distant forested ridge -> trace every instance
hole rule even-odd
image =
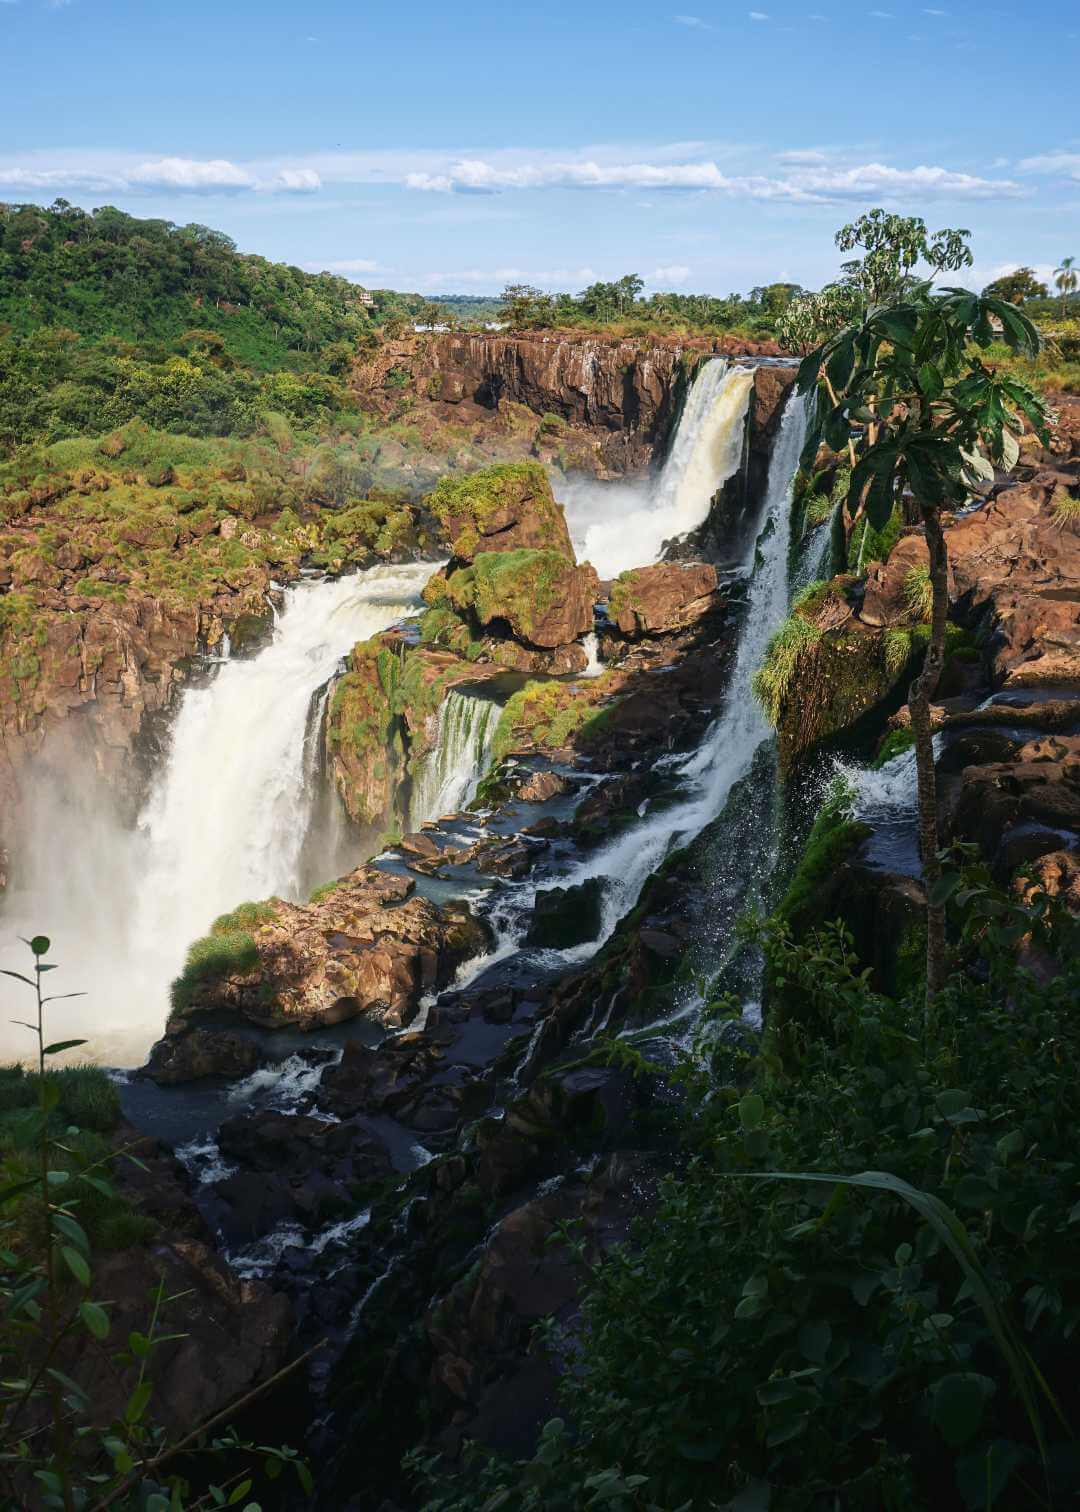
[[[58,199],[51,207],[0,204],[0,449],[107,430],[138,416],[160,429],[203,435],[248,434],[266,409],[318,427],[352,403],[343,379],[356,352],[377,342],[380,326],[411,316],[427,303],[421,296],[365,290],[331,273],[314,274],[239,251],[227,235],[201,225],[133,217],[107,205],[89,213]]]

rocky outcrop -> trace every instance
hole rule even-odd
[[[1015,747],[1005,760],[985,760],[985,754],[1002,754],[1000,746],[966,751],[977,759],[958,768],[957,760],[945,761],[941,795],[948,838],[976,843],[998,877],[1008,881],[1018,868],[1064,849],[1080,849],[1080,735],[1038,734],[1025,742],[1010,735]],[[1008,731],[1009,710],[998,705],[998,717]],[[993,727],[983,727],[984,739],[993,733]]]
[[[600,590],[596,571],[588,564],[578,566],[560,551],[523,549],[505,552],[485,552],[470,565],[453,571],[445,578],[445,596],[457,612],[468,614],[486,630],[506,625],[513,637],[529,646],[547,650],[572,643],[593,628],[593,606]]]
[[[563,509],[555,500],[547,474],[539,464],[527,462],[497,466],[461,476],[448,473],[424,502],[438,521],[457,566],[470,565],[481,552],[505,552],[526,549],[553,550],[573,560],[574,553]]]
[[[977,616],[986,624],[990,639],[991,669],[995,684],[1009,686],[1080,682],[1080,517],[1066,510],[1070,492],[1061,478],[1036,474],[1032,481],[1002,491],[984,508],[955,523],[946,534],[960,612]],[[1080,473],[1069,475],[1073,495],[1080,489]]]
[[[431,333],[390,343],[354,367],[353,384],[361,404],[384,413],[400,405],[404,393],[416,409],[430,409],[451,423],[473,424],[486,413],[519,406],[544,420],[530,443],[544,460],[560,455],[568,465],[608,477],[643,469],[663,450],[687,383],[700,361],[709,356],[780,356],[776,344],[725,337],[624,339],[589,333],[552,331],[529,333]]]
[[[709,612],[717,585],[716,569],[706,563],[660,563],[653,566],[632,569],[621,574],[610,590],[608,608],[609,616],[623,635],[631,637],[662,634],[687,628]]]
[[[254,918],[219,921],[216,934],[192,945],[187,968],[175,984],[166,1038],[175,1040],[191,1031],[206,1012],[237,1017],[263,1027],[307,1030],[364,1015],[390,1027],[407,1024],[417,1013],[422,996],[446,984],[460,963],[483,948],[487,935],[463,903],[440,908],[415,894],[412,881],[365,865],[342,880],[316,903],[301,905],[274,900],[256,907]]]

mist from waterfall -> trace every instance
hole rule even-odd
[[[269,644],[253,657],[225,662],[206,686],[184,691],[174,718],[169,748],[134,830],[122,822],[109,793],[84,769],[39,767],[28,784],[21,852],[27,859],[1,917],[0,966],[26,967],[17,934],[44,933],[52,938],[58,991],[86,990],[86,997],[50,1008],[50,1039],[88,1038],[84,1053],[116,1065],[134,1065],[163,1028],[169,983],[179,970],[191,940],[206,932],[214,917],[248,900],[300,897],[311,883],[336,874],[333,858],[312,855],[311,818],[316,804],[320,694],[353,644],[391,625],[416,605],[432,564],[373,568],[341,579],[302,582],[288,589]],[[0,1060],[29,1053],[28,1036],[0,1015]],[[20,1005],[11,986],[3,1005]]]
[[[423,759],[414,779],[410,802],[409,821],[412,829],[418,829],[422,823],[457,812],[470,802],[489,764],[492,744],[502,707],[490,698],[452,688],[438,711],[438,732],[435,744]]]
[[[658,561],[664,544],[704,524],[715,492],[738,471],[743,454],[746,415],[754,382],[753,369],[730,366],[724,358],[714,358],[701,365],[687,396],[667,458],[658,476],[646,484],[616,484],[574,479],[559,488],[577,559],[591,562],[602,579],[614,578],[624,570]]]

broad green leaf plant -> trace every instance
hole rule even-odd
[[[869,307],[863,319],[832,334],[802,360],[797,381],[801,394],[817,394],[802,463],[811,467],[821,446],[855,455],[846,503],[851,519],[865,514],[872,528],[884,528],[895,506],[907,499],[921,521],[927,542],[932,600],[929,642],[924,664],[908,696],[917,760],[920,841],[928,893],[927,994],[930,1000],[942,989],[946,973],[944,913],[933,892],[941,872],[930,707],[942,669],[948,611],[948,554],[944,518],[1017,464],[1025,423],[1044,439],[1048,420],[1046,404],[1027,385],[986,365],[979,354],[996,340],[1023,356],[1036,356],[1041,341],[1033,323],[1009,302],[922,282],[912,286],[899,302]]]

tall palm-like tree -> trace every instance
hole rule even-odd
[[[1067,300],[1077,289],[1080,279],[1076,266],[1076,260],[1074,256],[1064,257],[1061,264],[1055,271],[1054,278],[1056,287],[1062,295],[1062,318],[1067,315]]]

